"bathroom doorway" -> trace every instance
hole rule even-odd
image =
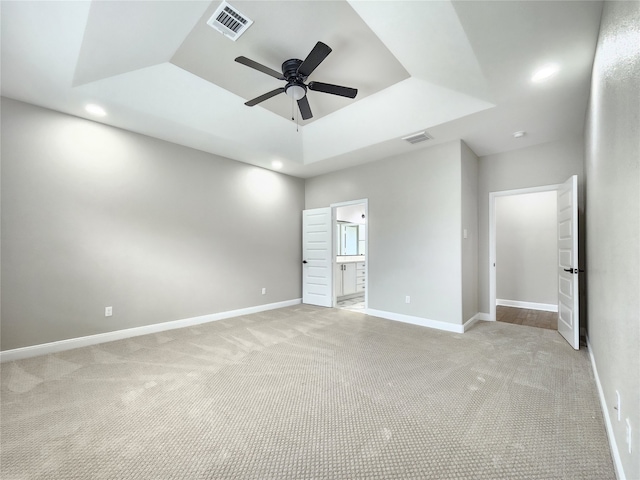
[[[333,291],[333,303],[334,307],[355,312],[366,313],[368,303],[367,286],[368,225],[368,204],[367,199],[333,204],[335,222],[333,226],[334,230],[333,239],[333,270],[334,274]]]

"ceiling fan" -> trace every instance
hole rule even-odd
[[[304,121],[313,117],[306,94],[308,90],[331,94],[351,98],[355,98],[358,93],[357,89],[314,81],[305,84],[306,80],[317,67],[331,53],[332,49],[322,42],[317,43],[304,61],[297,59],[289,59],[282,64],[281,73],[243,56],[237,57],[235,61],[264,73],[273,77],[287,82],[285,86],[278,88],[246,102],[246,106],[254,106],[283,92],[297,102]]]

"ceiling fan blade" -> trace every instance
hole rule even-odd
[[[319,82],[311,82],[307,85],[310,90],[337,95],[350,98],[355,98],[358,92],[357,89],[341,86]]]
[[[235,61],[249,67],[271,76],[280,80],[285,80],[283,74],[263,65],[256,62],[243,56],[235,58]]]
[[[298,68],[297,73],[307,78],[325,58],[331,53],[332,49],[325,44],[321,42],[317,42],[317,43],[307,57],[303,62]]]
[[[276,89],[246,102],[245,101],[245,105],[250,106],[254,106],[272,97],[284,92],[285,91],[284,86],[280,88]]]
[[[307,120],[313,117],[308,100],[306,95],[297,101],[303,120]]]

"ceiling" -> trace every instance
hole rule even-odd
[[[582,134],[602,5],[600,1],[232,1],[228,2],[255,22],[234,42],[205,24],[221,2],[179,1],[60,1],[62,2],[1,1],[1,93],[5,96],[270,169],[274,160],[282,162],[282,172],[304,178],[462,138],[479,157]],[[303,60],[319,40],[332,47],[332,52],[307,79],[358,88],[355,100],[318,92],[307,92],[313,119],[292,121],[292,100],[281,94],[251,108],[243,102],[280,87],[285,83],[234,61],[235,56],[244,56],[278,71],[283,61],[293,57]],[[557,74],[541,84],[530,81],[535,70],[551,62],[561,67]],[[401,138],[425,130],[433,139],[412,146]],[[89,103],[99,103],[108,113],[97,119],[83,109]],[[526,134],[517,140],[511,133],[524,130]]]
[[[366,204],[363,203],[361,204],[344,205],[336,208],[336,220],[339,222],[346,222],[366,225]]]

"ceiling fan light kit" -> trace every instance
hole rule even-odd
[[[306,95],[306,86],[292,83],[288,83],[285,89],[285,94],[297,101]]]
[[[313,117],[307,97],[308,90],[351,98],[355,98],[357,94],[357,89],[319,82],[304,83],[310,75],[331,52],[331,48],[321,42],[317,43],[304,61],[297,59],[286,60],[281,67],[282,73],[242,56],[236,58],[235,61],[249,67],[271,76],[277,79],[287,81],[285,87],[278,88],[246,102],[246,106],[254,106],[266,100],[283,92],[297,102],[303,120],[307,120]]]

